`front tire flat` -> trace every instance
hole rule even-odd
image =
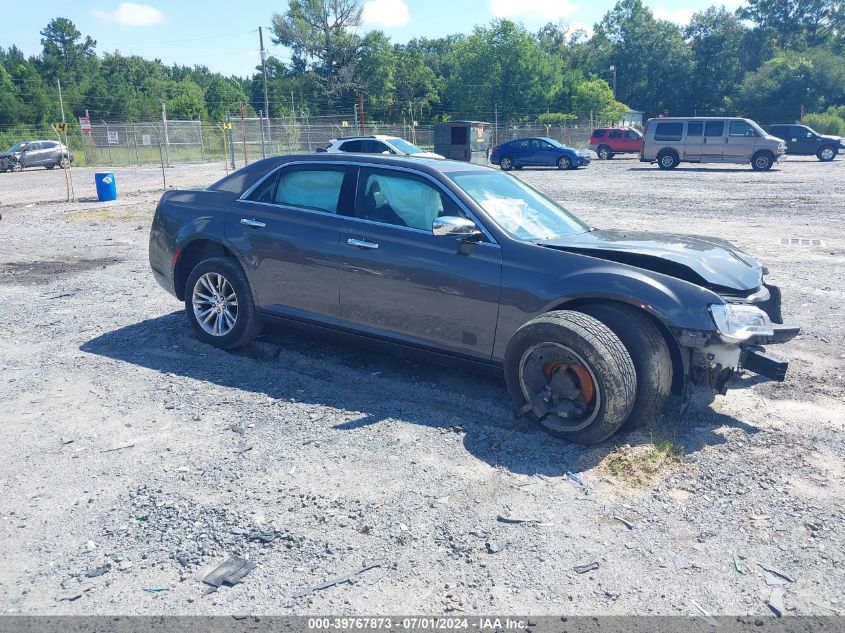
[[[504,366],[508,391],[519,408],[530,408],[531,414],[548,433],[573,442],[592,444],[605,440],[618,430],[630,415],[636,398],[636,370],[630,356],[622,342],[606,325],[584,313],[561,310],[546,313],[530,321],[517,330],[507,347]],[[536,412],[545,408],[549,410],[540,415]]]

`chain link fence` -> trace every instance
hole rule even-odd
[[[79,132],[70,140],[74,151],[81,150],[85,165],[108,167],[160,164],[166,166],[196,162],[225,161],[229,168],[237,168],[267,156],[312,152],[327,145],[332,139],[364,133],[401,137],[427,150],[432,150],[434,145],[434,125],[416,125],[367,122],[364,130],[359,130],[354,113],[327,116],[280,119],[245,118],[233,117],[226,123],[214,124],[197,121],[181,121],[173,120],[133,123],[92,121],[90,132]],[[493,145],[524,137],[539,136],[552,138],[568,146],[586,147],[592,129],[609,123],[590,118],[569,121],[559,124],[526,123],[518,125],[490,125],[488,138]]]

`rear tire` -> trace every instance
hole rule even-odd
[[[673,363],[667,343],[657,326],[648,316],[639,310],[628,306],[611,304],[596,304],[583,307],[581,311],[599,320],[613,331],[623,343],[632,359],[637,374],[637,396],[631,413],[623,425],[624,429],[634,429],[646,426],[658,417],[664,406],[671,389],[673,380]]]
[[[768,151],[761,151],[753,155],[751,162],[752,168],[756,171],[766,171],[770,170],[774,163],[774,155]]]
[[[204,260],[195,266],[188,277],[185,289],[185,304],[187,316],[199,339],[220,349],[233,349],[247,345],[258,334],[260,327],[256,314],[254,303],[248,281],[238,262],[229,258],[218,257]]]
[[[584,313],[561,310],[543,314],[520,327],[510,340],[505,355],[504,370],[508,391],[518,407],[523,408],[529,400],[542,399],[543,388],[553,385],[559,372],[566,374],[563,379],[574,381],[578,390],[577,399],[556,399],[557,405],[584,407],[584,412],[565,417],[552,410],[539,417],[532,408],[530,413],[548,433],[573,442],[589,444],[604,441],[620,428],[631,413],[636,397],[636,371],[632,360],[621,341],[606,325]]]
[[[613,158],[613,154],[609,146],[603,145],[598,147],[597,151],[597,155],[599,159],[604,160],[609,160]]]
[[[657,162],[660,169],[668,170],[676,168],[679,163],[679,155],[673,150],[666,150],[657,155]]]
[[[53,164],[48,164],[44,167],[48,170],[52,170],[57,165]]]
[[[837,148],[833,146],[823,146],[817,153],[817,157],[820,161],[824,162],[828,162],[833,160],[837,156],[838,152]]]

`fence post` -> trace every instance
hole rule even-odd
[[[202,130],[202,124],[199,118],[197,122],[198,124],[199,137],[201,148],[201,160],[205,163],[204,146],[204,140]]]
[[[228,150],[231,163],[231,167],[233,170],[236,169],[235,162],[235,158],[233,140],[233,134],[231,125],[230,125],[226,132],[228,136]],[[231,115],[229,111],[227,111],[225,121],[230,124],[231,124],[231,119]]]
[[[171,161],[169,147],[169,140],[167,123],[166,106],[165,102],[162,102],[162,118],[164,141],[165,152],[167,161],[167,167],[171,167]]]
[[[259,109],[259,125],[261,132],[261,139],[262,159],[266,159],[265,137],[264,122],[264,113],[263,109]]]

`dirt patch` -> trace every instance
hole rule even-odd
[[[21,262],[12,262],[0,264],[0,284],[20,284],[24,285],[47,284],[61,277],[66,277],[96,269],[103,269],[123,261],[118,258],[97,258],[93,259],[61,260]]]
[[[636,486],[640,487],[652,485],[674,470],[681,461],[680,454],[671,442],[665,441],[657,444],[647,444],[634,446],[626,445],[616,448],[605,456],[597,466],[597,472],[603,477],[615,483],[622,483],[628,486]]]
[[[83,209],[69,214],[69,219],[73,221],[86,222],[99,222],[119,220],[122,221],[145,221],[150,220],[152,216],[149,208],[149,204],[135,206],[143,206],[146,212],[136,208],[116,207]]]

